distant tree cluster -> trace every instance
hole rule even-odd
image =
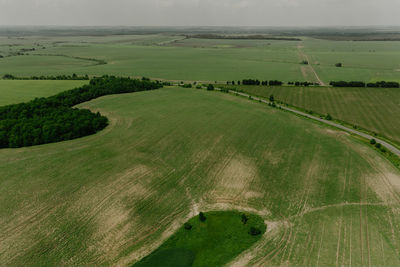
[[[344,81],[331,81],[330,84],[331,86],[338,87],[365,87],[366,85],[366,83],[365,82],[357,81],[352,81],[348,82]]]
[[[145,80],[135,80],[128,78],[119,78],[111,76],[102,76],[104,77],[92,79],[89,84],[75,89],[63,92],[47,98],[37,98],[30,102],[0,107],[0,148],[12,148],[29,146],[68,140],[96,133],[106,127],[109,120],[98,113],[92,113],[90,110],[71,108],[76,105],[96,98],[104,95],[126,93],[157,89],[162,87],[162,84]]]
[[[260,86],[258,85],[269,86],[279,86],[283,85],[283,82],[276,80],[264,81],[260,81],[256,79],[245,79],[241,81],[242,85],[253,85]],[[240,85],[240,81],[238,84]]]
[[[380,81],[382,82],[371,83],[367,83],[367,87],[386,88],[400,88],[400,84],[397,82],[390,82]]]
[[[181,84],[178,86],[185,88],[192,88],[193,87],[192,84],[188,83],[189,84]]]
[[[368,83],[357,81],[352,81],[348,82],[344,81],[336,81],[338,82],[333,81],[329,83],[331,84],[329,85],[336,87],[368,87],[387,88],[400,88],[400,84],[397,82],[388,82],[384,81],[373,83]]]
[[[297,81],[295,82],[288,82],[288,85],[302,86],[306,87],[311,86],[317,86],[321,85],[319,83],[307,82],[301,82]]]
[[[47,76],[41,76],[21,77],[17,77],[13,75],[9,74],[5,74],[3,77],[3,79],[12,80],[89,80],[89,79],[88,75],[86,75],[80,76],[76,74],[68,75]]]

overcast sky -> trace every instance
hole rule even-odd
[[[0,25],[53,25],[116,26],[120,25],[133,26],[359,26],[382,25],[400,25],[400,0],[0,0]]]

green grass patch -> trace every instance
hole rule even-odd
[[[205,213],[206,220],[202,222],[197,215],[186,223],[192,226],[190,230],[183,227],[155,251],[134,265],[136,267],[165,266],[220,266],[227,263],[260,239],[266,228],[262,218],[256,215],[246,214],[248,221],[243,224],[242,217],[242,213],[231,211],[214,211]],[[252,227],[260,230],[260,234],[251,236],[250,231]]]
[[[57,94],[57,93],[79,87],[83,85],[88,83],[88,81],[70,81],[64,80],[60,81],[46,80],[0,80],[0,106],[12,104],[17,104],[22,102],[26,102],[32,100],[37,97],[46,97]]]

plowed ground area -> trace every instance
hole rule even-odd
[[[154,91],[103,97],[81,105],[94,111],[99,111],[110,119],[110,126],[98,134],[71,141],[28,148],[0,150],[0,263],[5,266],[129,266],[153,251],[181,227],[183,223],[200,211],[219,210],[236,210],[257,213],[265,220],[267,231],[259,241],[232,261],[231,265],[294,266],[396,266],[400,264],[400,172],[373,150],[348,136],[312,122],[249,100],[217,92],[190,89],[167,88]]]

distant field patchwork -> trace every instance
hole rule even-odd
[[[0,75],[7,73],[24,76],[37,75],[72,74],[72,73],[94,75],[110,74],[132,76],[146,76],[154,78],[174,80],[189,80],[214,81],[239,80],[247,78],[255,78],[265,80],[276,79],[284,81],[318,81],[311,67],[324,83],[334,80],[360,80],[364,81],[391,80],[400,81],[400,42],[366,42],[332,41],[301,37],[304,41],[255,40],[197,39],[191,38],[187,39],[183,36],[161,35],[138,35],[87,37],[83,36],[55,37],[0,38],[0,55],[6,56],[0,59]],[[108,64],[99,65],[89,59],[103,60]],[[311,65],[305,66],[299,63],[307,57]],[[335,63],[343,63],[343,68],[336,68]]]

